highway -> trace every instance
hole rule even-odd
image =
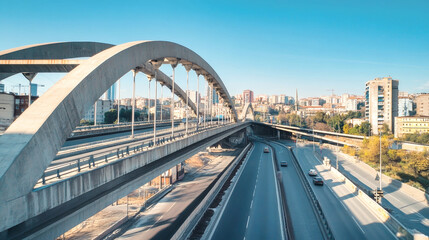
[[[382,200],[382,205],[387,208],[392,210],[390,213],[409,229],[416,229],[420,232],[428,236],[429,236],[429,198],[426,202],[418,201],[408,195],[404,190],[392,185],[383,184],[384,196]],[[361,162],[356,162],[344,154],[339,153],[338,163],[341,172],[351,179],[367,189],[372,190],[379,186],[379,182],[375,178],[377,172],[366,164]],[[327,157],[331,160],[331,164],[335,166],[337,157],[336,156],[337,154],[332,150],[323,148],[322,151],[322,155]]]
[[[263,153],[263,148],[268,145],[259,142],[255,142],[255,146],[253,150],[245,163],[244,167],[235,185],[233,185],[233,191],[230,196],[211,236],[211,239],[268,239],[272,240],[279,239],[284,239],[284,229],[282,223],[279,194],[276,187],[275,172],[271,153]]]
[[[314,155],[311,147],[302,147],[298,145],[293,150],[302,168],[306,173],[306,177],[310,184],[319,202],[328,221],[335,238],[340,239],[397,239],[370,208],[369,209],[365,203],[359,199],[357,195],[340,180],[338,179],[328,170],[322,164]],[[312,182],[312,178],[307,173],[308,169],[316,169],[319,176],[324,179],[325,186],[315,186]],[[293,145],[290,141],[281,141],[286,144]]]
[[[292,222],[293,231],[296,239],[324,239],[315,214],[311,207],[311,203],[305,191],[301,181],[297,173],[297,170],[292,161],[290,151],[284,147],[277,144],[272,144],[273,147],[277,154],[277,159],[279,162],[284,161],[288,162],[288,167],[281,167],[282,178],[284,185],[286,198]]]

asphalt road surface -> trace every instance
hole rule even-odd
[[[276,185],[274,166],[271,153],[263,153],[263,148],[268,145],[259,142],[255,142],[255,147],[244,166],[244,168],[233,190],[216,227],[212,235],[212,239],[268,239],[272,240],[279,239],[284,239],[284,230],[282,225],[279,195]]]

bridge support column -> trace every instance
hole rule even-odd
[[[151,60],[151,64],[153,65],[155,74],[155,93],[154,112],[154,126],[153,130],[154,134],[153,140],[156,146],[156,138],[157,134],[156,133],[157,115],[157,92],[158,70],[161,65],[162,65],[163,61],[161,60]],[[161,114],[162,116],[162,111]]]
[[[98,98],[94,104],[94,126],[98,125],[97,124],[97,106]]]
[[[120,122],[120,78],[118,81],[118,95],[117,110],[117,124],[121,123]]]
[[[196,94],[197,114],[197,120],[196,131],[200,130],[199,129],[199,119],[200,121],[199,108],[200,103],[199,94],[199,75],[200,75],[198,71],[197,73],[197,89]]]
[[[175,69],[177,66],[178,62],[177,60],[173,60],[171,64],[172,69],[172,84],[171,107],[170,113],[171,121],[171,137],[174,138],[174,106],[175,102],[174,101],[175,77]]]
[[[161,94],[160,101],[161,99],[160,104],[160,120],[162,123],[163,119],[162,109],[163,103],[162,101],[163,97],[163,85],[164,84],[160,83],[161,90]]]
[[[185,105],[186,113],[186,117],[185,130],[185,134],[188,135],[188,120],[189,116],[188,112],[189,106],[189,71],[191,70],[192,66],[192,64],[181,64],[184,66],[187,73],[187,82],[186,99],[186,107]]]
[[[137,71],[135,68],[133,71],[133,81],[132,98],[132,107],[131,126],[131,138],[134,138],[134,129],[135,107],[135,80],[137,72]]]
[[[209,91],[210,99],[210,104],[209,102],[210,106],[209,104],[210,118],[211,118],[210,123],[211,127],[213,124],[213,108],[212,110],[213,106],[213,87],[214,86],[210,85],[210,93]]]
[[[31,85],[32,81],[37,74],[38,73],[30,72],[26,72],[28,73],[23,73],[23,74],[25,77],[29,82],[29,92],[28,96],[29,98],[28,103],[28,107],[30,107],[31,103]]]
[[[154,107],[154,122],[153,127],[154,125],[153,130],[154,134],[153,136],[153,140],[155,143],[156,146],[156,131],[157,115],[157,78],[156,80],[157,74],[155,70],[155,80],[154,82],[155,86],[155,90]]]
[[[152,76],[148,75],[147,74],[148,82],[148,123],[150,123],[150,110],[151,106],[150,91],[150,86],[152,78]]]

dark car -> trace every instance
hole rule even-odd
[[[286,161],[281,161],[280,164],[280,166],[285,167],[289,166],[288,165]]]
[[[323,179],[320,177],[316,177],[312,179],[314,180],[313,181],[314,185],[324,185]]]

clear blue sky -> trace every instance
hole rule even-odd
[[[365,82],[376,77],[390,76],[400,80],[400,90],[411,92],[429,92],[429,0],[406,1],[400,0],[370,1],[222,1],[59,1],[0,1],[0,50],[36,43],[63,41],[96,41],[117,44],[138,40],[166,40],[181,44],[197,52],[214,68],[223,80],[231,95],[239,94],[245,89],[251,89],[257,94],[283,94],[294,95],[296,87],[302,97],[328,95],[328,89],[335,89],[336,94],[345,92],[363,94]],[[51,85],[62,75],[58,74],[41,74],[36,77],[35,83]],[[27,82],[21,77],[15,77],[3,81],[9,85]],[[180,85],[185,89],[185,73],[182,68],[178,74]],[[146,96],[145,81],[139,85],[138,95]],[[121,92],[123,96],[129,96],[130,88],[124,88]],[[125,75],[123,83],[130,83],[131,75]],[[192,88],[196,88],[195,77],[192,73]],[[163,67],[169,75],[172,69]]]

